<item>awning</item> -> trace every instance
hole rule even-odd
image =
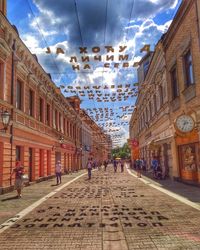
[[[154,143],[157,144],[162,144],[166,141],[167,141],[173,137],[173,135],[168,136],[163,138],[160,138],[156,140],[154,140]]]

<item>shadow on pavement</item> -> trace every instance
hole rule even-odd
[[[10,200],[18,199],[18,196],[14,196],[6,198],[5,198],[0,201],[2,202]]]
[[[152,182],[159,184],[159,186],[176,194],[184,197],[193,202],[200,203],[200,188],[194,185],[189,184],[173,180],[168,178],[159,180],[154,178],[152,172],[144,171],[142,171],[142,176],[146,177],[152,180]],[[135,169],[131,169],[134,171],[135,171]]]

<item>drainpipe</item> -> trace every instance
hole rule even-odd
[[[10,175],[11,175],[13,168],[12,170],[13,154],[13,122],[14,100],[14,82],[15,78],[14,74],[15,72],[14,66],[16,46],[16,40],[14,39],[12,47],[12,61],[11,78],[11,119],[10,134],[11,153],[10,162]],[[12,186],[12,177],[10,177],[10,186]]]

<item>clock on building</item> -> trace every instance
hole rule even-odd
[[[194,129],[195,123],[193,118],[189,115],[187,115],[183,114],[183,115],[178,116],[175,122],[175,126],[180,132],[185,133],[190,132]]]

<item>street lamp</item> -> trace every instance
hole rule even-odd
[[[62,136],[60,136],[59,140],[60,144],[63,144],[64,142],[64,137]]]
[[[11,115],[6,109],[5,111],[1,111],[1,116],[3,127],[4,128],[0,130],[6,132],[6,131],[8,127],[10,122]]]

